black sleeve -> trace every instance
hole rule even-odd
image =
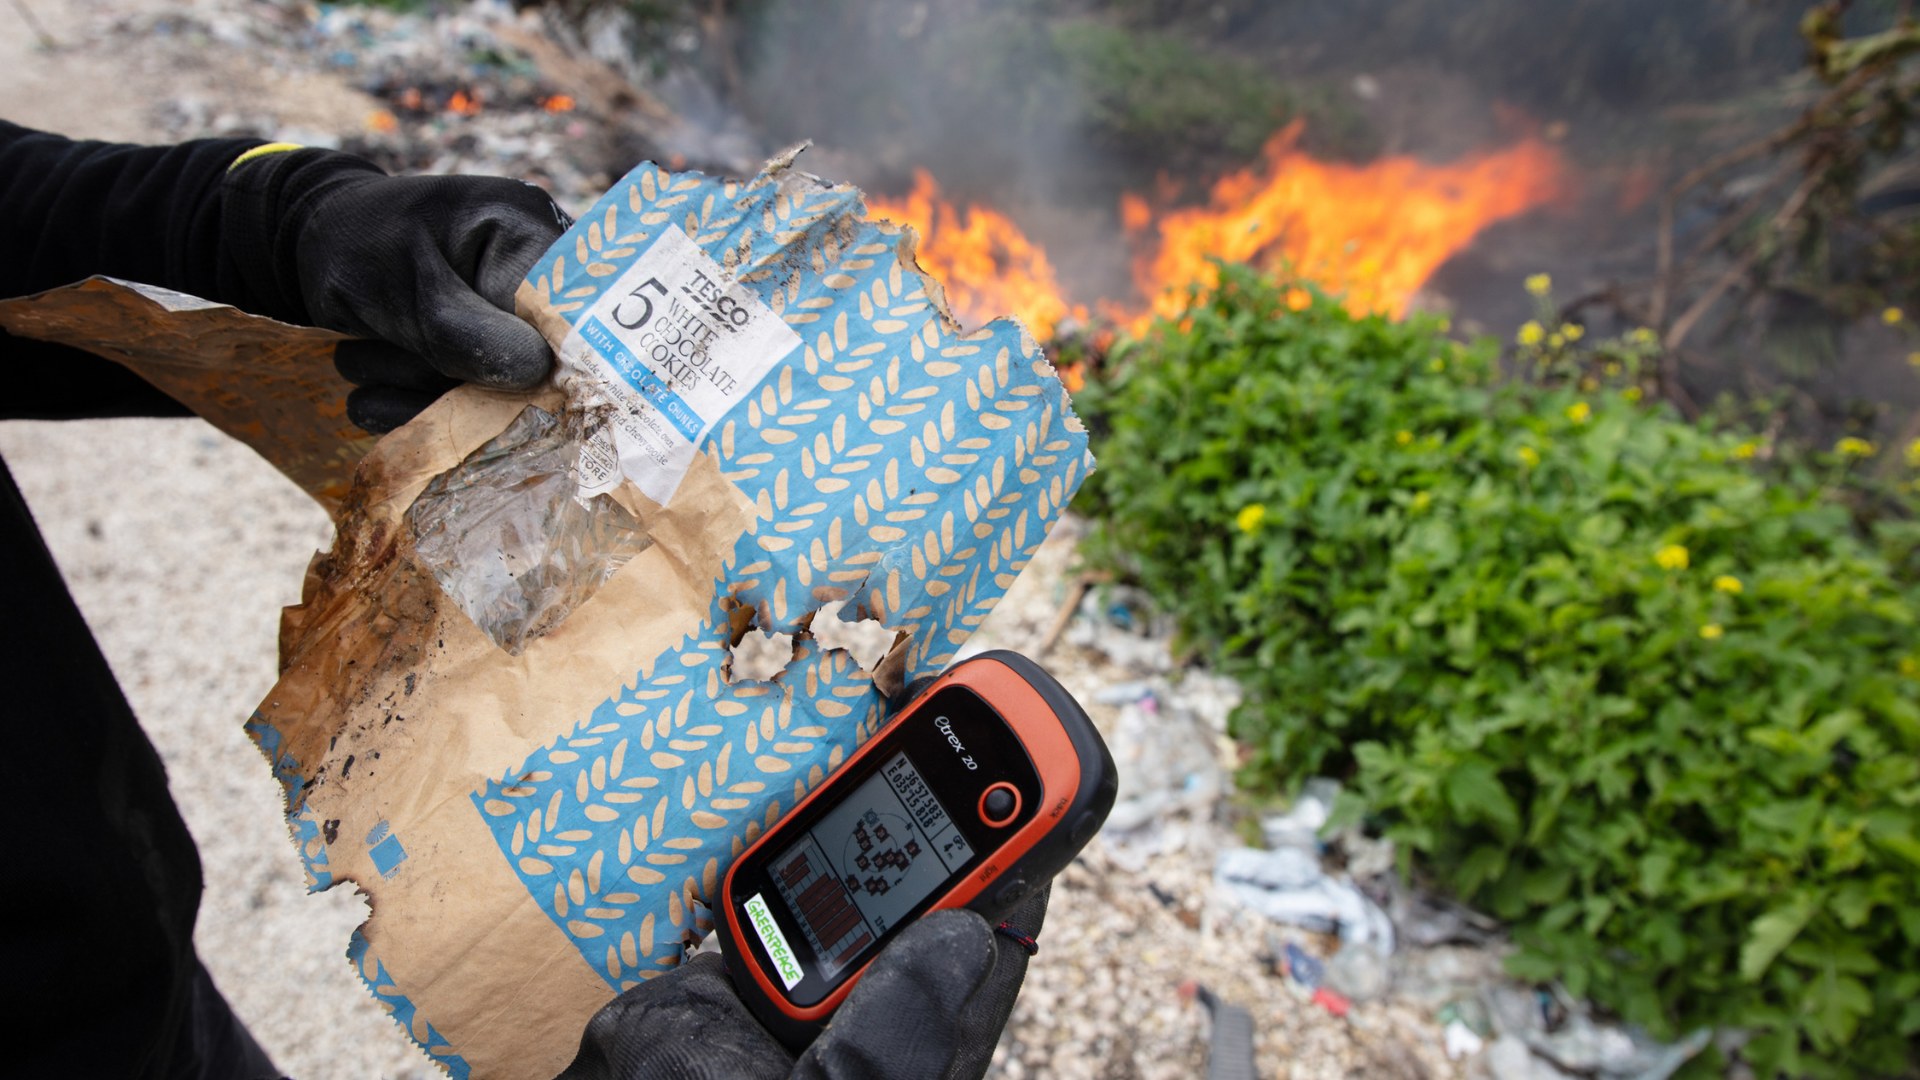
[[[221,182],[229,165],[260,140],[220,139],[151,147],[70,140],[0,121],[0,250],[10,254],[0,265],[0,296],[21,296],[103,274],[170,288],[215,300],[221,288]]]
[[[380,170],[352,155],[314,149],[271,154],[244,164],[230,179],[228,170],[258,139],[215,139],[152,147],[65,139],[0,120],[0,299],[31,294],[101,274],[166,287],[293,323],[308,322],[294,261],[293,242],[303,210],[338,177]],[[25,341],[0,333],[0,418],[58,418],[112,415],[188,415],[185,409],[120,366],[77,349]]]

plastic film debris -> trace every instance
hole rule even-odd
[[[443,590],[498,647],[517,656],[528,642],[550,631],[587,600],[631,558],[652,544],[643,525],[626,508],[605,494],[579,501],[571,471],[579,446],[559,420],[538,407],[527,406],[507,429],[456,466],[431,480],[406,514],[419,558]]]

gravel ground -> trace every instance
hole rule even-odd
[[[1123,861],[1099,837],[1056,882],[1041,943],[990,1077],[1074,1080],[1164,1080],[1205,1075],[1210,1027],[1204,1010],[1180,991],[1183,984],[1198,982],[1227,1002],[1248,1007],[1254,1020],[1257,1074],[1270,1080],[1321,1080],[1359,1076],[1389,1080],[1443,1080],[1461,1071],[1445,1057],[1431,1008],[1396,1000],[1358,1004],[1345,1020],[1310,1002],[1306,989],[1270,974],[1265,957],[1278,939],[1298,941],[1322,958],[1338,950],[1337,940],[1280,928],[1217,901],[1210,882],[1218,847],[1236,843],[1215,821],[1179,817],[1171,824],[1185,839],[1160,843],[1161,853]],[[1101,688],[1141,679],[1153,670],[1121,664],[1100,652],[1062,640],[1044,655],[1040,652],[1069,588],[1082,523],[1068,515],[966,648],[1009,648],[1036,657],[1081,701],[1111,742],[1118,709],[1094,700]]]

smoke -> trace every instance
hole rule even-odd
[[[1252,163],[1266,138],[1296,118],[1305,124],[1301,148],[1321,159],[1365,160],[1389,152],[1446,162],[1532,134],[1572,131],[1573,157],[1596,157],[1682,138],[1663,110],[1766,88],[1796,69],[1803,49],[1794,32],[1799,4],[1742,0],[1577,0],[1548,6],[1533,0],[1105,0],[840,0],[759,0],[738,12],[739,106],[771,147],[812,139],[802,167],[886,195],[904,194],[924,167],[954,202],[988,205],[1009,215],[1047,252],[1073,300],[1131,296],[1119,206],[1123,192],[1149,193],[1163,206],[1199,201],[1214,178]]]

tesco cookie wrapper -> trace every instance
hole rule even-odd
[[[887,717],[883,689],[944,668],[1012,582],[1092,466],[1085,433],[1043,352],[1011,319],[964,334],[945,310],[940,286],[917,269],[912,231],[866,217],[859,191],[798,172],[788,154],[748,183],[639,166],[597,203],[530,272],[517,303],[561,357],[555,387],[523,396],[457,389],[369,452],[345,498],[334,550],[314,560],[300,605],[284,614],[281,679],[249,725],[287,789],[290,821],[316,889],[352,880],[373,906],[350,951],[376,996],[454,1076],[548,1078],[569,1062],[586,1019],[617,992],[671,969],[711,923],[707,906],[728,863],[871,736]],[[843,601],[841,618],[875,618],[896,635],[873,672],[810,632],[820,608]],[[750,629],[793,636],[792,657],[770,682],[732,677],[729,647]]]

